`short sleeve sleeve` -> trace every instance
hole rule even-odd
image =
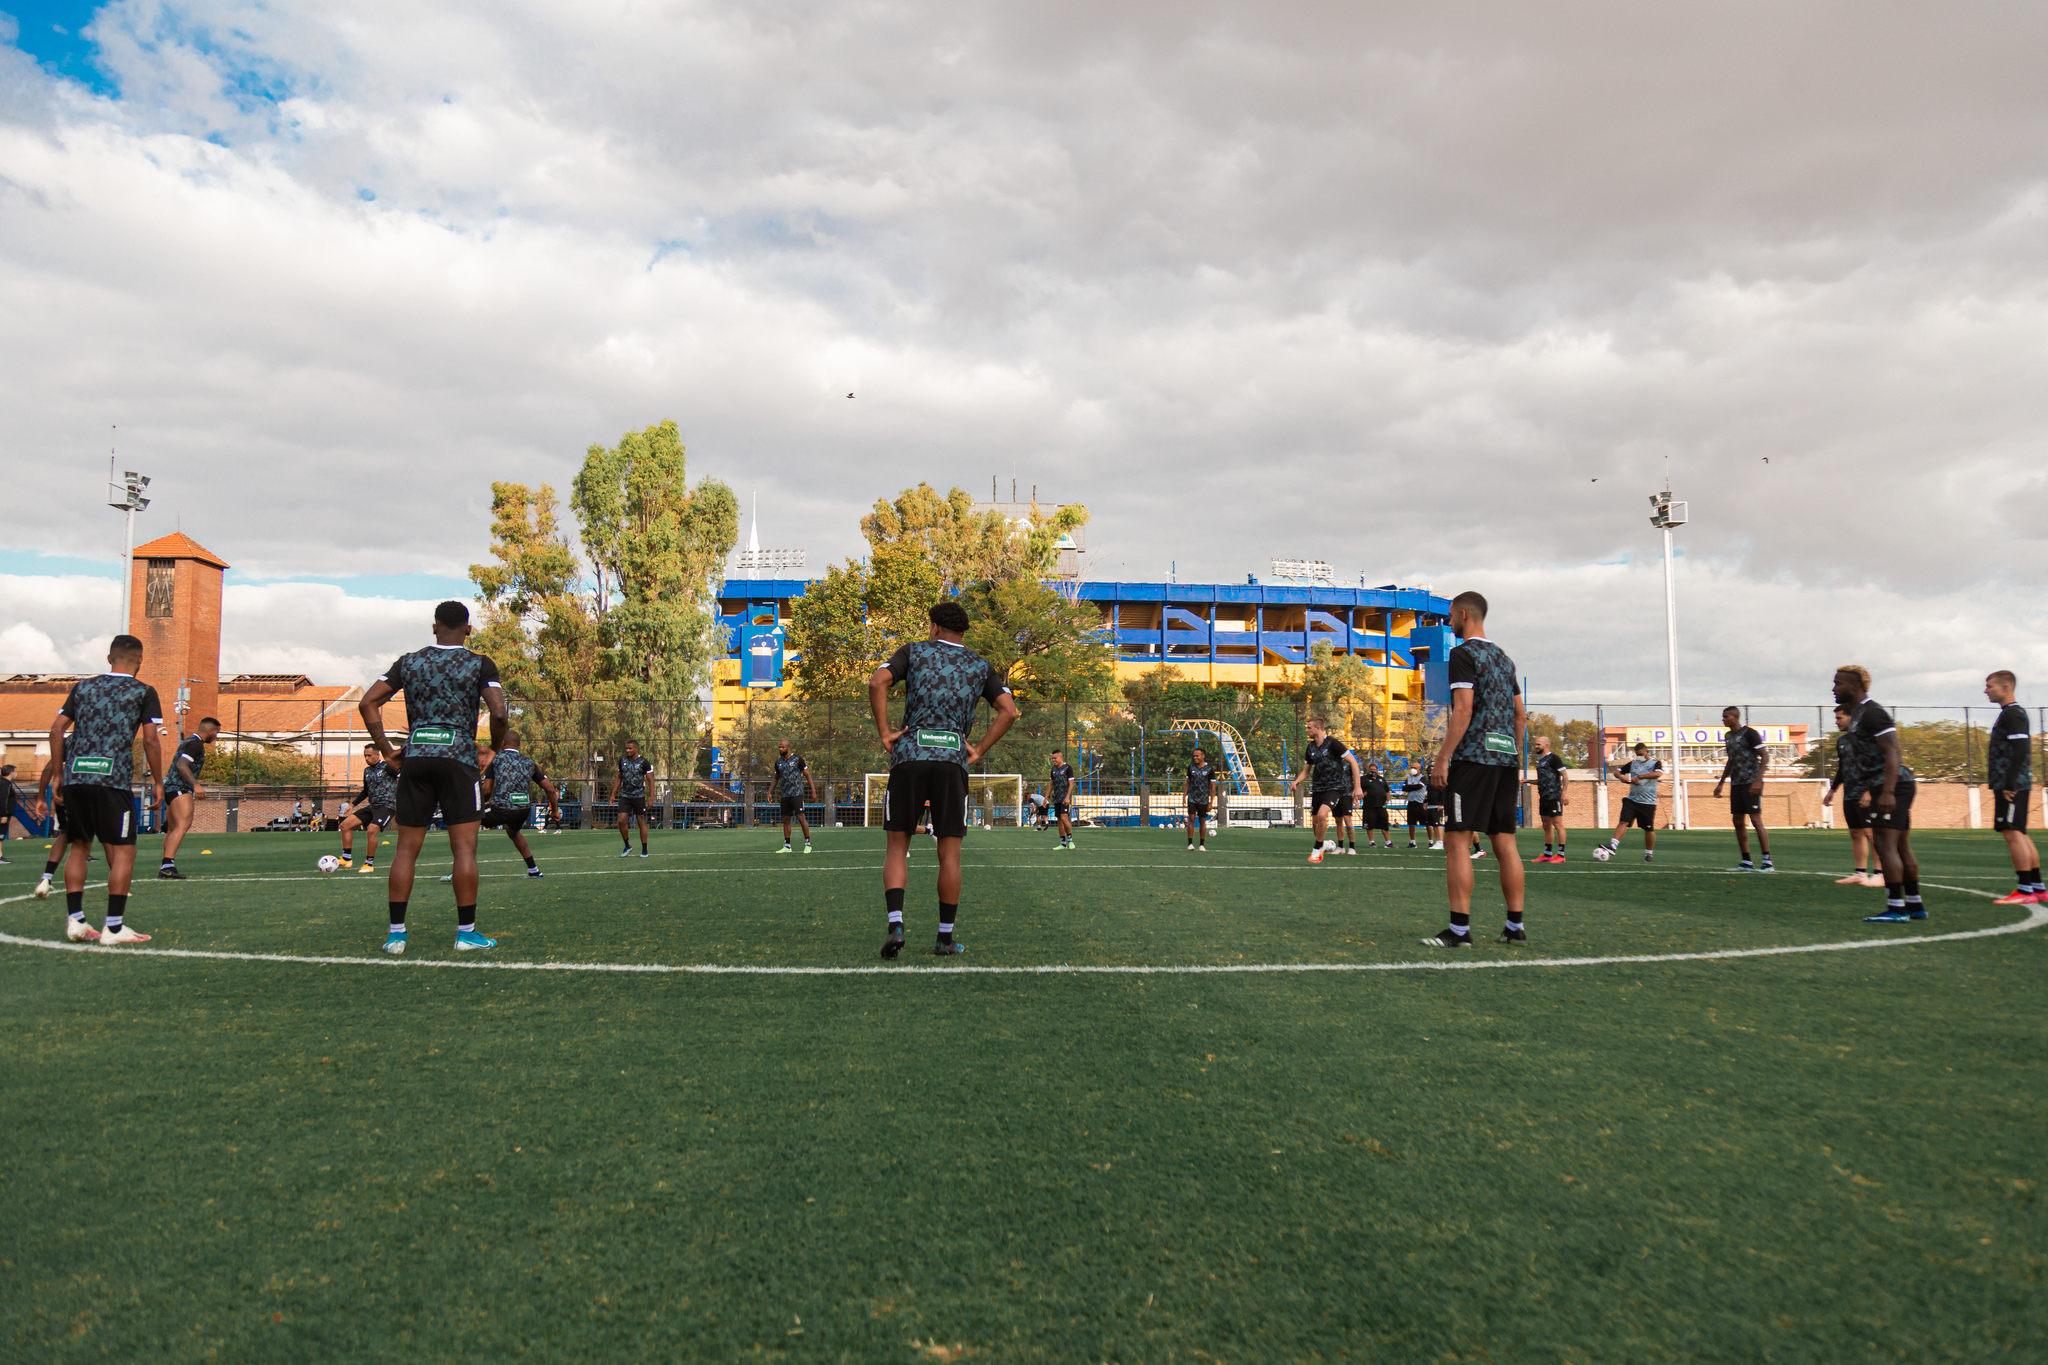
[[[1463,645],[1451,651],[1448,662],[1450,687],[1454,689],[1475,687],[1477,679],[1477,671],[1472,652]]]
[[[142,723],[148,725],[161,725],[163,716],[163,712],[158,694],[154,687],[146,687],[142,696],[141,719]]]
[[[481,776],[484,780],[495,780],[494,776],[498,761],[494,758],[492,762],[485,767],[482,771]]]
[[[67,695],[59,711],[60,715],[75,720],[78,714],[77,701],[77,689],[75,685],[67,694]]]
[[[501,687],[501,683],[499,673],[494,661],[487,656],[479,656],[480,664],[479,685],[485,687]]]
[[[900,682],[907,678],[910,668],[910,655],[909,644],[900,646],[882,666],[888,670],[894,680]]]
[[[395,691],[403,692],[406,685],[404,674],[404,657],[397,659],[379,676],[379,680],[385,682]]]
[[[1002,674],[991,665],[987,669],[981,693],[982,698],[992,705],[1004,694],[1010,690]]]

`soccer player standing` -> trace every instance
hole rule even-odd
[[[646,807],[647,795],[646,783],[654,765],[641,755],[637,741],[627,740],[624,746],[624,754],[618,762],[612,797],[617,807],[617,828],[622,840],[621,858],[631,855],[631,844],[628,834],[629,820],[637,824],[640,843],[640,857],[647,858],[650,826]]]
[[[1996,903],[2010,905],[2039,903],[2048,904],[2048,887],[2043,884],[2039,854],[2028,832],[2032,778],[2031,728],[2026,710],[2015,702],[2016,674],[2003,669],[1987,675],[1984,695],[2001,710],[1992,727],[1987,760],[1987,780],[1994,799],[1994,830],[2003,836],[2016,872],[2016,889]]]
[[[1876,888],[1884,885],[1882,875],[1873,875],[1873,840],[1867,810],[1857,803],[1845,800],[1842,809],[1845,825],[1850,832],[1855,869],[1851,874],[1837,879],[1835,884]],[[1836,762],[1828,790],[1821,800],[1824,807],[1831,806],[1846,782],[1853,760],[1853,742],[1848,732],[1851,717],[1848,708],[1838,704],[1832,709],[1837,732],[1835,743]]]
[[[6,865],[8,861],[5,847],[17,802],[17,793],[13,782],[14,764],[0,765],[0,865]]]
[[[480,822],[483,828],[504,830],[523,860],[529,877],[538,878],[542,875],[523,832],[532,816],[534,786],[546,796],[550,821],[560,821],[558,792],[534,760],[518,749],[516,737],[508,733],[482,774],[487,807]]]
[[[1373,846],[1376,835],[1381,846],[1388,850],[1392,849],[1391,832],[1388,807],[1391,791],[1390,785],[1377,763],[1367,763],[1361,775],[1362,819],[1368,834],[1368,847]]]
[[[183,740],[175,751],[170,770],[164,781],[166,835],[162,858],[157,875],[159,879],[184,879],[176,864],[176,853],[189,832],[196,812],[196,799],[205,791],[198,778],[206,757],[206,748],[217,740],[220,727],[217,719],[207,716],[199,722],[197,731]]]
[[[1199,848],[1206,853],[1206,832],[1209,811],[1212,803],[1216,775],[1203,749],[1197,747],[1185,772],[1185,790],[1188,842],[1188,850]]]
[[[1487,602],[1479,593],[1463,592],[1452,600],[1449,625],[1461,641],[1447,659],[1452,701],[1444,741],[1433,764],[1432,778],[1448,795],[1447,831],[1472,837],[1447,839],[1446,882],[1450,925],[1424,943],[1446,949],[1470,948],[1470,903],[1476,876],[1471,855],[1477,836],[1485,836],[1493,845],[1507,915],[1500,942],[1519,945],[1527,941],[1524,925],[1524,873],[1515,844],[1515,810],[1526,716],[1513,661],[1485,635]]]
[[[1534,776],[1537,788],[1539,817],[1544,838],[1544,852],[1534,861],[1546,864],[1563,864],[1566,860],[1566,834],[1564,816],[1567,800],[1563,775],[1567,767],[1561,757],[1555,753],[1547,736],[1537,736],[1532,740]]]
[[[1061,750],[1056,750],[1051,753],[1048,786],[1052,813],[1058,828],[1057,849],[1072,849],[1071,797],[1076,773],[1065,759]]]
[[[804,799],[807,786],[810,799],[816,801],[816,788],[803,757],[793,751],[787,739],[779,741],[778,755],[774,763],[774,778],[780,803],[780,812],[784,834],[783,855],[792,852],[791,835],[792,818],[801,828],[805,842],[804,854],[812,854],[811,830],[804,812]]]
[[[1306,726],[1310,742],[1304,753],[1303,766],[1289,785],[1290,791],[1298,790],[1304,782],[1309,783],[1311,794],[1311,822],[1314,842],[1308,862],[1319,865],[1326,853],[1336,851],[1336,845],[1325,837],[1331,817],[1335,814],[1345,792],[1356,792],[1359,780],[1357,761],[1342,743],[1329,734],[1326,721],[1320,717],[1309,717]]]
[[[399,767],[387,761],[377,744],[365,744],[364,749],[365,767],[359,792],[346,804],[339,828],[341,844],[340,864],[344,869],[352,866],[353,836],[357,829],[367,829],[366,857],[358,873],[373,873],[380,832],[394,826]]]
[[[110,672],[79,681],[67,697],[49,731],[50,754],[38,792],[62,775],[60,793],[68,842],[64,873],[67,907],[67,939],[108,945],[143,943],[152,938],[125,925],[125,906],[132,888],[136,827],[132,792],[133,750],[138,730],[151,777],[149,800],[153,807],[162,803],[163,763],[159,734],[163,716],[157,692],[136,677],[144,652],[139,638],[125,634],[114,637],[107,656]],[[86,920],[83,902],[90,846],[97,838],[107,854],[108,905],[104,930],[94,930]]]
[[[1401,785],[1405,795],[1405,810],[1408,833],[1408,849],[1417,848],[1416,830],[1427,829],[1427,803],[1428,785],[1423,773],[1424,764],[1420,757],[1409,761],[1406,778]]]
[[[433,619],[434,644],[398,658],[367,690],[358,709],[381,756],[400,765],[395,797],[396,848],[388,878],[389,927],[383,951],[402,955],[408,943],[406,916],[418,857],[437,806],[444,821],[454,866],[452,878],[458,921],[455,947],[459,951],[494,949],[497,940],[483,936],[476,928],[478,874],[475,855],[481,803],[481,782],[477,767],[476,725],[480,709],[488,709],[492,748],[504,746],[509,716],[494,662],[465,646],[472,629],[468,608],[456,600],[438,604]],[[380,709],[391,697],[403,693],[410,729],[402,752],[387,739]]]
[[[1661,761],[1650,757],[1647,743],[1639,742],[1633,746],[1633,757],[1626,760],[1624,772],[1630,790],[1622,802],[1618,822],[1609,841],[1595,849],[1597,855],[1603,848],[1608,856],[1619,851],[1624,833],[1632,823],[1643,831],[1645,842],[1644,862],[1654,861],[1658,791],[1664,774]],[[1623,751],[1618,749],[1609,759],[1611,766],[1624,768]]]
[[[1873,923],[1902,923],[1929,917],[1919,890],[1917,862],[1910,847],[1910,814],[1916,792],[1916,781],[1910,768],[1903,764],[1896,726],[1890,714],[1869,696],[1870,676],[1868,669],[1851,663],[1835,670],[1833,687],[1837,702],[1849,711],[1851,747],[1846,799],[1863,804],[1868,813],[1886,886],[1886,910],[1864,920]]]
[[[958,602],[945,599],[929,610],[930,637],[901,647],[869,679],[871,709],[883,749],[892,758],[885,801],[886,850],[884,880],[888,925],[880,956],[894,960],[904,945],[903,905],[908,876],[908,852],[921,812],[929,804],[937,844],[939,919],[934,954],[947,957],[966,951],[953,937],[963,888],[958,855],[965,832],[968,768],[983,758],[1019,716],[1016,701],[997,670],[962,642],[971,621]],[[967,738],[981,700],[989,702],[993,717],[979,745]],[[907,692],[901,727],[889,723],[889,693],[900,683]]]
[[[1740,854],[1739,873],[1760,870],[1752,860],[1745,818],[1755,830],[1761,855],[1761,871],[1774,871],[1761,809],[1764,774],[1770,761],[1762,735],[1743,721],[1741,709],[1732,705],[1723,709],[1727,761],[1712,793],[1718,798],[1725,783],[1730,786],[1730,812]]]

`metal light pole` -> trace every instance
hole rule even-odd
[[[121,595],[121,614],[116,633],[128,633],[132,619],[132,561],[135,542],[134,527],[135,513],[146,508],[151,500],[142,493],[152,480],[132,470],[124,471],[118,483],[113,476],[113,460],[110,455],[109,491],[110,497],[109,506],[125,514],[125,547],[120,569]]]
[[[1682,735],[1680,726],[1673,531],[1688,522],[1688,504],[1675,500],[1667,483],[1666,489],[1648,496],[1653,510],[1651,524],[1663,532],[1671,748],[1671,773],[1674,789],[1673,816],[1677,829],[1689,828],[1689,802],[1682,774]]]

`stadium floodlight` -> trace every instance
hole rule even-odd
[[[134,545],[134,519],[136,512],[147,508],[152,500],[143,494],[151,481],[149,477],[132,470],[123,471],[120,482],[113,478],[114,459],[110,453],[109,507],[124,513],[126,542],[120,570],[121,592],[121,614],[116,633],[127,633],[130,628],[132,605],[132,565]]]
[[[1682,734],[1680,725],[1673,530],[1689,522],[1689,508],[1685,502],[1674,500],[1668,482],[1663,491],[1648,495],[1652,511],[1650,523],[1663,534],[1671,754],[1670,774],[1673,786],[1673,817],[1676,828],[1689,828],[1689,801],[1682,775]]]

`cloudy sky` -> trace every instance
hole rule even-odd
[[[764,544],[805,546],[814,566],[853,552],[864,505],[918,479],[985,490],[992,475],[1091,506],[1091,576],[1240,581],[1275,556],[1327,557],[1347,580],[1479,587],[1541,697],[1655,698],[1664,686],[1661,565],[1644,498],[1669,473],[1698,520],[1680,536],[1687,692],[1812,702],[1842,657],[1870,662],[1893,701],[1968,702],[1987,667],[2048,673],[2040,590],[2048,541],[2048,6],[1999,3],[1436,4],[704,3],[663,0],[31,3],[0,4],[0,670],[89,666],[115,615],[119,522],[102,504],[107,444],[157,479],[145,534],[181,527],[233,561],[225,664],[354,680],[387,658],[484,548],[489,479],[567,482],[585,445],[668,416],[683,425],[694,469],[761,497]]]

